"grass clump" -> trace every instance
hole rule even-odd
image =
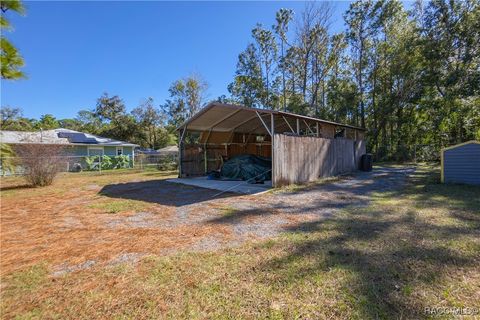
[[[226,205],[219,208],[219,209],[224,217],[231,217],[235,215],[239,210],[231,206],[228,206]]]
[[[88,208],[99,209],[105,213],[112,214],[129,211],[138,211],[143,210],[150,205],[142,201],[132,200],[108,200],[110,201],[105,201],[98,203],[90,204]]]

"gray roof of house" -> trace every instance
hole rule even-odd
[[[8,144],[49,144],[72,145],[89,145],[112,146],[130,146],[134,147],[138,145],[131,143],[98,136],[67,129],[59,128],[60,129],[46,130],[36,132],[16,131],[0,131],[0,142]]]
[[[163,154],[175,154],[179,152],[179,150],[178,146],[174,145],[175,146],[169,146],[156,150],[158,153]]]

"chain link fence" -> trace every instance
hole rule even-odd
[[[135,157],[134,167],[141,170],[151,170],[170,171],[177,170],[178,168],[179,159],[177,154],[157,155],[159,154],[136,154]]]
[[[112,170],[123,169],[152,170],[169,171],[177,170],[178,166],[178,157],[175,155],[148,155],[141,154],[133,156],[128,155],[116,156],[59,156],[55,157],[55,163],[58,167],[60,172],[80,172],[84,171],[99,172],[103,171],[107,172]],[[27,173],[27,169],[23,164],[25,161],[25,157],[0,157],[0,176],[6,176],[23,175]],[[41,157],[35,157],[34,159],[41,161]]]

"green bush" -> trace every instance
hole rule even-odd
[[[173,157],[165,157],[160,159],[159,159],[157,163],[157,169],[161,171],[173,171],[178,169],[178,164]]]
[[[116,169],[125,168],[129,168],[130,166],[130,157],[126,155],[121,155],[113,158],[113,167]]]
[[[93,171],[99,171],[99,163],[101,163],[101,170],[107,170],[116,169],[127,168],[131,167],[131,160],[128,155],[112,156],[103,155],[100,160],[100,156],[91,156],[85,157],[86,166],[86,170]]]
[[[101,159],[101,166],[102,170],[114,169],[113,168],[113,162],[111,157],[106,155],[103,155]]]
[[[85,157],[86,166],[86,170],[92,171],[94,170],[98,170],[99,168],[98,169],[99,156],[89,156]]]

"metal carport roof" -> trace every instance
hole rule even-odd
[[[274,120],[275,132],[291,131],[295,131],[297,120],[300,121],[302,127],[310,129],[309,126],[315,124],[327,124],[343,128],[347,128],[365,131],[364,128],[357,127],[291,113],[264,109],[251,108],[243,106],[230,104],[226,104],[214,102],[209,104],[188,120],[183,124],[177,128],[177,130],[186,129],[190,131],[210,131],[261,134],[267,134],[271,133],[266,129],[271,127],[271,121],[272,115]]]

